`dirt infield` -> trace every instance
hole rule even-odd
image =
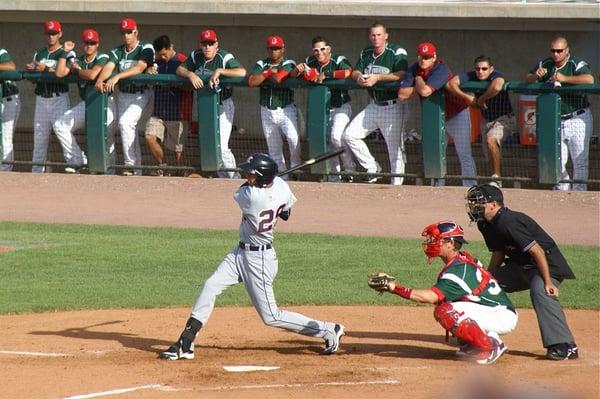
[[[566,392],[562,397],[599,398],[600,361],[600,312],[572,310],[566,312],[582,355],[578,361],[553,362],[544,360],[534,312],[520,309],[518,329],[504,338],[510,351],[492,367],[475,367],[454,357],[455,347],[446,342],[428,307],[351,307],[299,307],[291,308],[318,318],[343,322],[348,330],[339,354],[328,357],[318,356],[323,344],[319,341],[263,326],[252,308],[218,308],[198,339],[197,358],[189,362],[169,362],[156,360],[157,353],[167,347],[179,332],[190,309],[110,310],[0,316],[0,358],[2,381],[1,398],[80,398],[105,397],[134,398],[311,398],[327,396],[352,398],[400,396],[410,398],[456,397],[492,398],[502,384],[511,391],[527,391],[519,398],[546,397],[548,392]],[[11,173],[0,175],[0,220],[236,229],[241,216],[231,196],[239,181],[196,179],[99,176],[41,175]],[[424,225],[440,219],[454,219],[465,226],[469,240],[481,238],[474,227],[467,227],[462,188],[404,187],[291,183],[299,200],[292,221],[278,226],[280,231],[407,237],[416,238]],[[505,190],[507,206],[526,211],[539,221],[559,243],[599,244],[599,193],[566,193],[523,190]],[[223,370],[224,366],[277,366],[277,370],[234,373]],[[474,377],[483,392],[469,396]],[[495,383],[481,383],[491,377]]]

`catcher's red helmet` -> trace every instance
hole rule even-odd
[[[443,241],[448,240],[453,240],[464,244],[468,243],[464,238],[464,231],[461,226],[451,221],[444,221],[432,224],[425,227],[421,235],[426,238],[422,245],[424,251],[428,258],[429,262],[434,258],[439,256]]]

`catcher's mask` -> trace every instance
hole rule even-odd
[[[254,185],[262,188],[268,186],[274,179],[278,172],[278,167],[276,163],[269,155],[261,153],[257,153],[251,155],[245,162],[238,165],[242,171],[248,174],[254,174],[256,178]]]
[[[450,221],[445,221],[428,225],[423,231],[421,235],[426,238],[422,244],[423,250],[428,259],[429,264],[432,260],[440,255],[441,247],[444,241],[456,241],[465,244],[469,243],[464,239],[464,231],[460,225]]]
[[[465,206],[467,214],[472,222],[474,222],[484,219],[485,204],[491,202],[495,201],[503,207],[503,195],[501,190],[496,186],[488,184],[484,184],[471,187],[467,192],[466,197],[467,202]]]

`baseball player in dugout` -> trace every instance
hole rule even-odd
[[[423,42],[417,46],[417,61],[409,68],[398,92],[398,97],[402,100],[408,100],[415,91],[421,99],[431,96],[435,91],[442,90],[453,75],[446,62],[438,58],[437,50],[434,44],[430,42]],[[475,162],[472,155],[470,128],[471,124],[469,106],[466,101],[447,92],[445,100],[445,126],[447,135],[452,137],[459,160],[463,176],[476,177],[476,172]],[[477,183],[472,177],[462,181],[463,186],[470,187]],[[445,179],[433,179],[432,186],[444,186]]]
[[[369,286],[382,293],[389,292],[415,302],[435,304],[434,317],[448,333],[457,338],[460,346],[457,355],[484,365],[493,363],[508,349],[499,336],[513,331],[516,326],[518,318],[514,305],[491,274],[485,269],[480,261],[476,259],[468,252],[461,250],[463,245],[467,244],[462,227],[452,221],[444,221],[426,226],[421,234],[425,239],[422,246],[429,263],[439,257],[444,265],[438,276],[436,283],[430,289],[412,289],[399,284],[395,278],[384,273],[380,273],[369,276]]]
[[[262,126],[270,156],[274,159],[281,171],[286,169],[281,132],[287,140],[290,156],[290,168],[301,163],[301,150],[298,131],[296,107],[294,103],[293,90],[288,88],[278,87],[289,75],[296,65],[294,61],[285,57],[285,44],[282,36],[267,36],[266,43],[268,58],[257,61],[248,79],[248,86],[253,87],[260,86],[260,106]]]
[[[195,90],[204,88],[204,83],[198,75],[210,73],[209,88],[219,92],[219,127],[222,167],[232,169],[236,169],[236,161],[233,153],[229,147],[229,140],[232,130],[235,107],[232,99],[233,89],[229,87],[220,87],[220,77],[242,77],[246,76],[246,70],[233,54],[220,48],[217,33],[209,28],[200,32],[200,49],[194,50],[189,57],[176,71],[179,76],[189,79]],[[231,171],[219,171],[217,176],[225,178],[240,178],[239,172]]]
[[[254,154],[238,166],[244,173],[247,181],[239,187],[233,196],[243,214],[239,229],[239,241],[206,281],[194,305],[185,327],[178,340],[158,357],[169,360],[194,359],[194,340],[200,329],[205,326],[213,310],[216,297],[229,287],[242,282],[257,312],[266,325],[284,329],[300,334],[325,339],[325,348],[321,354],[329,355],[338,351],[341,338],[344,334],[344,327],[339,324],[312,319],[300,314],[279,309],[276,303],[273,284],[278,271],[278,259],[273,245],[274,229],[279,218],[288,222],[296,198],[285,181],[278,176],[278,166],[272,158],[265,154]]]
[[[154,105],[152,113],[146,125],[145,138],[148,148],[160,167],[150,174],[158,176],[169,175],[166,169],[165,155],[161,143],[168,149],[174,152],[176,165],[183,166],[183,152],[186,136],[189,132],[192,113],[193,96],[190,90],[175,86],[154,86]],[[177,52],[168,36],[162,35],[152,41],[156,56],[156,65],[148,69],[149,74],[173,74],[187,58],[184,54]]]
[[[68,85],[64,83],[38,81],[34,90],[36,97],[34,116],[34,140],[32,162],[32,173],[43,173],[45,169],[44,163],[46,162],[48,146],[53,123],[66,112],[70,106],[68,91]],[[54,73],[60,57],[63,53],[61,41],[62,35],[62,27],[60,21],[51,20],[44,23],[44,30],[47,40],[46,47],[38,49],[34,54],[32,62],[25,66],[25,70],[29,72],[47,72]]]
[[[108,55],[98,52],[99,42],[99,33],[92,29],[87,29],[82,32],[83,53],[77,57],[75,50],[75,42],[66,40],[63,46],[64,52],[60,57],[57,65],[55,75],[60,78],[65,77],[71,74],[77,76],[82,80],[78,84],[79,93],[81,101],[67,111],[54,123],[53,128],[62,148],[65,162],[70,165],[64,169],[68,173],[76,173],[82,165],[87,164],[87,159],[85,154],[80,148],[72,132],[84,128],[85,124],[85,98],[88,87],[95,84],[95,80],[108,60]]]
[[[592,116],[589,102],[585,94],[567,93],[561,95],[561,181],[570,179],[566,166],[570,154],[573,166],[573,178],[576,182],[571,185],[567,183],[558,183],[553,189],[566,191],[571,189],[575,191],[587,191],[587,184],[580,182],[588,179],[589,150],[592,128]],[[557,88],[563,85],[594,84],[594,79],[590,67],[585,61],[570,54],[569,45],[565,37],[555,37],[550,44],[550,57],[541,60],[530,71],[526,78],[527,83],[542,82],[548,82]]]
[[[462,73],[453,77],[446,85],[447,90],[465,101],[472,107],[482,110],[484,121],[483,125],[485,134],[481,138],[486,141],[483,147],[484,153],[491,163],[492,171],[492,178],[501,177],[501,145],[504,140],[516,132],[516,122],[508,92],[503,89],[505,81],[503,74],[495,69],[490,57],[483,55],[476,57],[473,64],[473,71]],[[489,83],[487,90],[477,97],[470,93],[466,93],[460,89],[460,84],[472,81],[481,81]],[[493,182],[501,188],[501,181],[497,180]]]
[[[150,67],[154,65],[155,55],[153,46],[148,43],[141,42],[138,37],[139,32],[136,21],[130,18],[123,18],[120,23],[120,32],[124,43],[110,51],[108,61],[102,70],[96,82],[96,89],[101,92],[110,93],[116,92],[116,105],[118,116],[118,123],[123,149],[124,164],[132,168],[123,170],[123,175],[141,175],[141,151],[139,139],[136,131],[138,122],[144,109],[149,103],[151,93],[147,86],[126,82],[121,82],[121,80],[143,73]],[[109,143],[111,159],[114,159],[114,135],[109,135]],[[107,119],[112,119],[115,115],[107,115]],[[108,114],[114,113],[109,106]]]
[[[578,359],[578,350],[558,299],[559,295],[559,286],[564,279],[574,279],[575,276],[554,240],[530,217],[523,213],[514,211],[505,207],[503,193],[497,186],[487,184],[473,187],[468,190],[466,208],[470,219],[476,222],[488,248],[492,253],[489,263],[488,270],[506,292],[515,292],[529,289],[533,307],[536,313],[541,334],[543,345],[547,350],[546,358],[553,360]]]
[[[2,98],[0,114],[2,121],[2,144],[3,156],[1,162],[14,162],[13,138],[17,120],[19,116],[21,105],[18,88],[14,82],[8,80],[4,80],[0,83],[2,86]],[[0,48],[0,72],[7,71],[16,71],[16,66],[11,56],[6,49]],[[0,171],[12,171],[14,165],[0,163]]]
[[[401,174],[405,172],[406,156],[404,146],[404,129],[408,116],[408,106],[406,102],[398,99],[396,89],[377,90],[373,87],[378,83],[402,80],[407,70],[407,51],[395,44],[389,43],[387,29],[383,24],[375,23],[370,27],[369,38],[371,45],[362,51],[351,76],[360,87],[367,87],[371,101],[361,112],[357,114],[347,127],[344,133],[344,140],[360,164],[366,170],[365,183],[376,183],[380,179],[376,174],[381,172],[381,168],[370,152],[364,140],[372,131],[379,129],[385,140],[387,146],[391,168],[391,173]],[[403,182],[403,177],[391,177],[391,184],[400,186]]]
[[[322,84],[326,79],[346,79],[351,76],[352,69],[351,65],[345,56],[334,53],[328,39],[318,36],[312,39],[312,54],[306,58],[304,63],[297,64],[295,69],[291,72],[290,76],[295,77],[299,76],[304,80],[318,84]],[[339,156],[346,171],[354,171],[355,167],[352,157],[346,144],[343,140],[343,133],[350,120],[352,112],[348,90],[342,89],[331,89],[331,96],[328,122],[330,150],[344,148],[347,150]],[[338,173],[341,171],[340,160],[336,157],[330,161],[333,167],[333,171]],[[329,175],[329,182],[341,182],[340,174]],[[353,178],[349,175],[347,179]]]

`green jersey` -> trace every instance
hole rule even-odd
[[[282,108],[294,102],[293,95],[293,90],[286,88],[273,87],[272,85],[260,87],[260,104],[270,109]],[[295,61],[283,57],[277,65],[269,58],[257,61],[251,73],[253,75],[258,75],[271,68],[276,73],[280,70],[284,70],[289,73],[294,69],[296,65]]]
[[[407,54],[406,50],[397,45],[388,43],[382,53],[376,56],[374,53],[374,46],[369,46],[362,51],[356,64],[355,69],[363,74],[387,74],[395,72],[404,71],[408,70]],[[371,98],[376,101],[385,101],[397,99],[398,95],[398,89],[384,90],[379,90],[369,89],[368,91]]]
[[[581,59],[570,55],[563,67],[557,68],[554,62],[551,58],[547,58],[541,61],[533,67],[530,73],[535,75],[535,71],[539,68],[545,68],[548,72],[538,80],[541,82],[546,82],[557,72],[567,76],[574,76],[588,74],[592,73],[588,64]],[[560,94],[561,100],[561,114],[568,114],[579,109],[589,107],[589,103],[586,94],[568,93],[570,94]]]
[[[332,78],[335,71],[340,70],[347,70],[352,68],[351,65],[345,56],[332,53],[329,62],[323,65],[320,64],[316,57],[310,56],[306,58],[305,62],[309,67],[318,69],[319,73],[324,73],[327,78]],[[347,90],[339,89],[331,89],[331,99],[330,104],[332,108],[337,108],[351,100]]]
[[[230,53],[221,49],[218,50],[215,56],[212,60],[206,60],[202,51],[199,49],[191,52],[190,56],[187,59],[182,65],[188,70],[200,75],[207,73],[208,74],[212,74],[217,68],[228,69],[232,69],[241,67],[241,63]],[[224,101],[232,96],[233,90],[231,87],[223,87],[220,93],[220,102]]]
[[[68,67],[74,63],[77,63],[81,69],[85,70],[89,70],[97,65],[104,66],[108,62],[109,56],[106,54],[101,53],[97,53],[91,61],[87,63],[85,53],[84,55],[76,56],[75,52],[71,51],[67,53],[64,53],[61,57],[66,59]],[[88,81],[81,79],[79,80],[78,85],[79,94],[82,100],[85,100],[85,96],[87,87],[95,85],[93,81]]]
[[[432,288],[440,300],[450,302],[467,301],[490,307],[503,306],[511,310],[515,309],[507,295],[488,271],[484,269],[480,261],[474,258],[467,252],[462,252],[448,262],[439,274],[437,282]]]
[[[64,52],[62,46],[50,52],[47,47],[39,49],[34,53],[33,60],[34,63],[40,63],[45,65],[49,68],[56,68],[59,58]],[[64,83],[38,81],[35,88],[34,93],[43,97],[50,97],[54,94],[68,92],[68,84]]]
[[[13,81],[7,80],[5,81],[1,81],[2,93],[2,98],[6,98],[18,93],[18,89],[16,85]],[[4,49],[0,47],[0,63],[3,63],[13,61],[13,60],[9,53]]]
[[[131,51],[127,51],[125,45],[122,45],[115,48],[110,52],[108,62],[115,63],[118,73],[123,72],[137,65],[139,61],[144,61],[149,68],[154,65],[155,55],[155,51],[152,45],[143,42],[139,42]],[[120,91],[127,93],[134,93],[142,91],[148,87],[145,85],[138,85],[120,81],[118,84]]]

